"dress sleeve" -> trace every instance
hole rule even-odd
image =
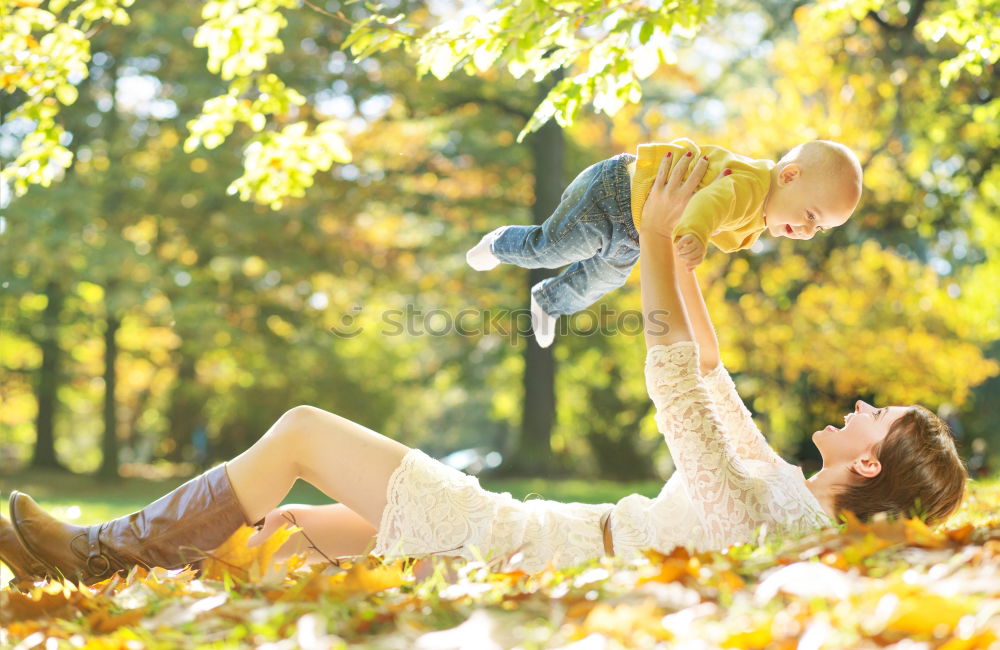
[[[767,481],[751,474],[726,431],[715,409],[714,403],[698,371],[697,347],[693,342],[684,341],[666,345],[654,345],[648,349],[645,368],[647,389],[656,409],[656,422],[667,443],[677,471],[681,476],[694,506],[709,537],[721,543],[747,538],[759,522],[767,517]]]
[[[738,456],[769,462],[777,462],[781,460],[770,445],[754,422],[750,413],[738,393],[735,385],[725,366],[721,363],[703,377],[725,430],[730,436]]]

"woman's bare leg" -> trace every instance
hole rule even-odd
[[[299,406],[288,411],[253,445],[226,465],[227,474],[248,521],[257,521],[275,508],[288,493],[295,480],[300,478],[310,483],[364,519],[375,529],[379,526],[385,505],[388,480],[409,448],[376,432],[337,415],[313,407]]]
[[[376,529],[363,518],[341,504],[321,505],[284,505],[265,515],[263,528],[250,538],[248,544],[252,547],[261,544],[284,524],[297,526],[303,530],[293,534],[274,556],[279,561],[296,554],[306,554],[308,561],[320,561],[330,558],[361,555],[370,551],[373,546]]]

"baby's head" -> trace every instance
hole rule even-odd
[[[772,173],[772,183],[764,204],[765,225],[772,236],[796,239],[811,239],[816,232],[843,225],[851,215],[860,199],[862,184],[862,170],[857,158],[851,150],[841,144],[825,140],[815,140],[798,145],[780,159]]]

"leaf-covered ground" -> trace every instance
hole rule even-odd
[[[652,552],[642,561],[597,560],[573,569],[529,575],[493,573],[487,563],[469,563],[450,568],[438,561],[384,563],[370,557],[351,563],[305,566],[300,558],[281,565],[270,560],[281,537],[250,551],[243,542],[251,529],[239,531],[198,576],[192,571],[140,570],[87,588],[58,582],[0,591],[0,648],[199,648],[258,647],[281,648],[566,648],[585,649],[646,647],[733,648],[1000,648],[1000,481],[974,484],[961,512],[942,528],[932,531],[916,520],[864,525],[854,522],[797,539],[764,538],[757,544],[691,556],[682,550],[666,556]]]

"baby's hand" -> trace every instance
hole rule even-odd
[[[703,261],[706,250],[705,245],[695,236],[691,234],[685,234],[677,241],[676,246],[677,253],[679,257],[685,264],[688,270],[692,270]]]

